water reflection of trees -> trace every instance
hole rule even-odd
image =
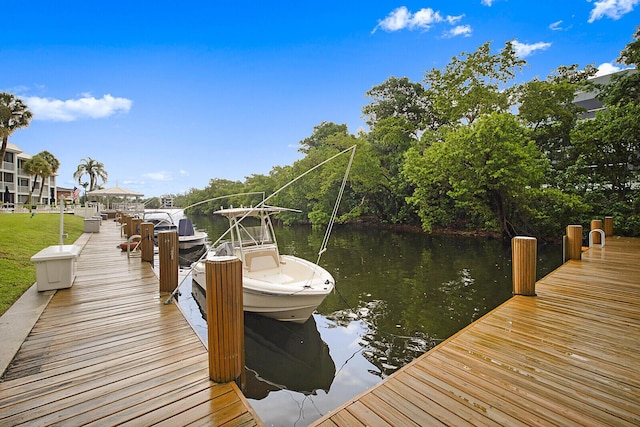
[[[469,260],[458,262],[450,255],[444,257],[429,250],[415,252],[417,258],[409,260],[414,266],[410,274],[386,271],[386,281],[380,267],[374,270],[379,279],[375,281],[363,270],[350,280],[364,279],[366,290],[355,297],[351,290],[339,285],[336,290],[340,301],[328,301],[328,305],[338,307],[331,313],[324,312],[326,316],[340,326],[347,326],[354,321],[361,321],[364,332],[360,341],[363,356],[380,370],[372,374],[384,377],[410,362],[470,323],[508,297],[508,293],[500,292],[500,286],[495,283],[497,279],[489,280],[485,272]],[[357,305],[344,309],[344,305],[357,298]]]
[[[370,363],[377,367],[379,371],[370,371],[370,373],[384,378],[435,346],[440,341],[417,330],[413,336],[401,335],[385,330],[380,326],[388,315],[387,304],[379,299],[374,301],[361,301],[359,306],[354,309],[339,310],[326,317],[338,326],[347,327],[352,321],[360,321],[364,331],[359,343],[362,347],[362,354]]]

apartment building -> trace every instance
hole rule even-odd
[[[591,90],[578,91],[575,96],[574,103],[575,104],[586,109],[586,111],[581,115],[580,119],[590,119],[595,118],[597,112],[605,108],[602,103],[597,97],[598,93],[598,89],[589,89]],[[617,75],[624,75],[628,73],[635,73],[636,69],[627,69],[589,79],[589,82],[595,85],[608,85],[611,81],[612,76]]]
[[[9,142],[5,156],[0,166],[0,184],[1,194],[0,201],[4,207],[12,207],[15,205],[19,206],[28,204],[28,198],[30,189],[33,184],[34,177],[23,171],[23,164],[33,156],[23,152],[19,147]],[[40,177],[32,193],[32,203],[38,205],[49,205],[56,200],[56,177],[45,178],[44,183]],[[42,196],[39,200],[40,189],[44,185]]]

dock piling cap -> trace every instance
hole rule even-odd
[[[215,256],[207,259],[206,261],[217,262],[225,262],[234,261],[238,259],[238,257],[231,255],[233,256]]]

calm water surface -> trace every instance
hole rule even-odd
[[[354,397],[511,297],[511,251],[509,245],[497,240],[469,237],[433,236],[384,230],[335,227],[326,252],[319,263],[336,278],[336,291],[327,297],[310,320],[303,325],[285,323],[245,313],[245,332],[247,387],[244,393],[266,426],[305,426]],[[281,253],[294,255],[315,261],[325,230],[314,231],[307,227],[277,227],[276,233]],[[206,324],[192,295],[190,279],[188,275],[180,288],[179,304],[200,336],[206,341]],[[561,265],[561,247],[545,246],[538,249],[538,278]],[[226,230],[227,220],[198,217],[192,219],[197,228],[207,231],[213,241]],[[181,263],[187,265],[201,253],[181,254]]]

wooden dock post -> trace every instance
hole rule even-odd
[[[568,225],[566,231],[567,236],[566,255],[566,260],[581,260],[582,250],[582,225]]]
[[[140,231],[141,239],[141,260],[147,262],[154,263],[154,228],[153,223],[144,222],[140,224],[141,232]]]
[[[219,383],[226,383],[236,380],[243,375],[244,367],[244,323],[242,281],[242,261],[236,257],[226,257],[220,260],[205,262],[206,286],[206,304],[208,331],[209,368],[210,380]]]
[[[601,230],[603,229],[602,220],[592,220],[590,224],[590,229],[591,231],[596,230]],[[600,244],[602,243],[600,233],[597,232],[592,234],[592,243],[595,244]]]
[[[143,221],[139,218],[132,218],[131,223],[131,235],[141,235],[140,225]]]
[[[537,265],[537,239],[533,237],[517,236],[512,239],[512,270],[513,294],[518,295],[535,296],[536,271]]]
[[[178,280],[178,235],[177,231],[162,231],[158,233],[159,259],[159,287],[160,292],[172,292],[176,289]]]
[[[126,238],[130,237],[129,236],[128,231],[129,233],[129,229],[128,229],[130,221],[130,217],[126,214],[122,213],[120,220],[121,228],[121,235],[122,235]]]
[[[605,216],[604,219],[604,227],[603,231],[605,232],[605,236],[608,237],[613,236],[613,217],[611,216]]]

